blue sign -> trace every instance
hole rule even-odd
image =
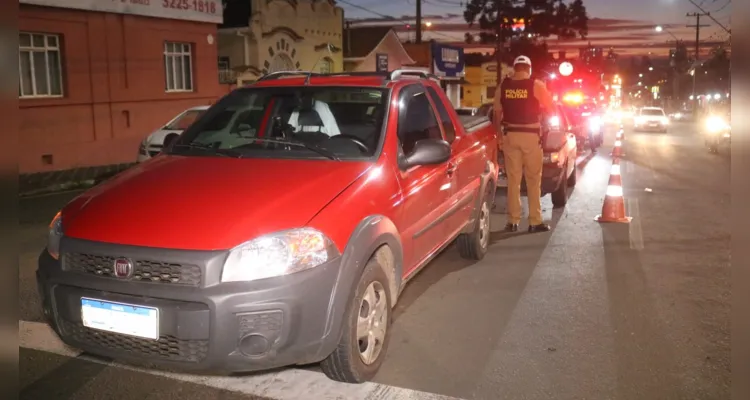
[[[464,76],[465,61],[463,48],[454,46],[450,46],[433,42],[432,45],[432,53],[434,74],[441,77],[449,77],[460,78]]]

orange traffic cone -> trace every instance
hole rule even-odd
[[[616,159],[623,156],[622,147],[622,142],[621,138],[620,133],[618,133],[618,137],[616,139],[614,147],[610,156]]]
[[[602,209],[602,214],[596,217],[596,221],[603,223],[609,222],[628,223],[633,219],[625,215],[625,208],[619,160],[616,157],[613,161],[610,177]]]

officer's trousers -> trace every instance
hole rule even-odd
[[[529,210],[529,225],[538,225],[543,223],[541,205],[541,186],[543,159],[543,153],[539,134],[534,133],[509,131],[503,140],[503,151],[508,183],[507,205],[509,217],[508,223],[520,224],[522,210],[521,199],[521,185],[522,177],[525,177]]]

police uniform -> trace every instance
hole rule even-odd
[[[541,206],[541,186],[543,159],[543,152],[541,140],[541,127],[540,120],[542,109],[552,107],[552,100],[543,82],[530,79],[530,74],[517,71],[514,75],[503,80],[496,93],[496,108],[501,116],[502,146],[508,182],[508,221],[506,231],[516,232],[521,219],[521,181],[525,176],[529,209],[529,232],[550,231],[549,225],[543,224]],[[530,58],[521,55],[515,60],[514,65],[523,64],[531,65]]]

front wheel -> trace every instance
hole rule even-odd
[[[553,206],[556,208],[560,208],[565,206],[567,202],[568,198],[568,179],[563,177],[560,182],[559,187],[551,195]],[[567,170],[567,165],[564,169]]]
[[[333,380],[348,383],[362,383],[371,380],[379,369],[385,357],[390,337],[391,313],[391,307],[392,301],[390,296],[388,279],[383,268],[375,259],[371,259],[366,265],[358,283],[345,315],[343,333],[337,348],[325,359],[321,363],[321,368],[325,375]]]
[[[463,258],[477,261],[483,259],[488,250],[491,231],[490,214],[491,204],[490,197],[493,192],[488,190],[481,202],[473,229],[470,233],[462,233],[457,239],[457,245],[459,253]]]

